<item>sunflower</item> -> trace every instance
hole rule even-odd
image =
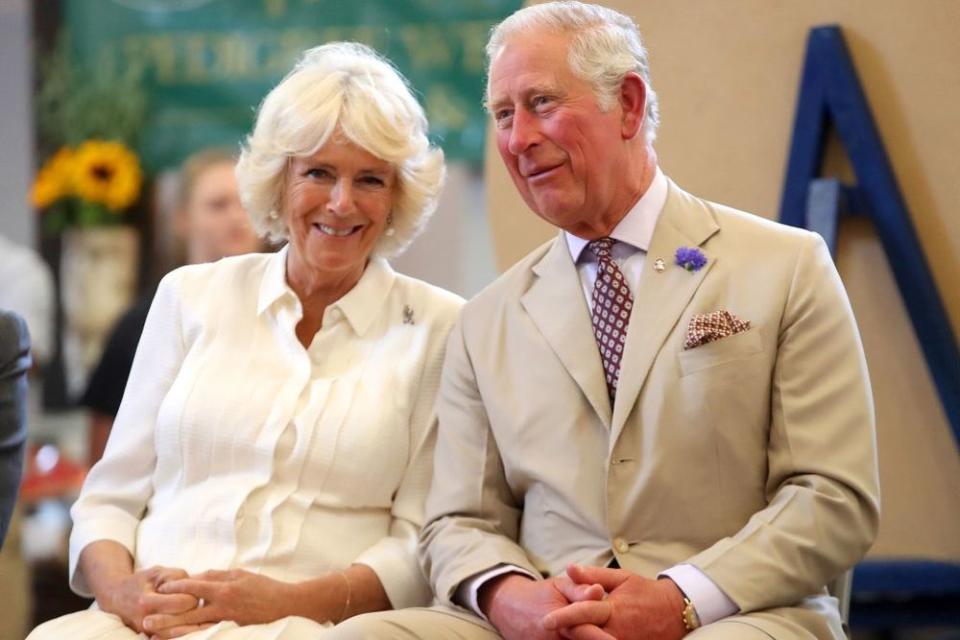
[[[33,185],[31,193],[31,204],[37,208],[45,208],[62,198],[72,194],[72,165],[74,158],[74,151],[65,145],[59,149],[54,156],[47,161],[38,173]]]
[[[76,195],[85,200],[106,206],[111,211],[118,212],[133,204],[139,195],[142,182],[142,175],[137,156],[121,143],[96,140],[90,140],[80,145],[76,151],[73,175],[73,183]]]

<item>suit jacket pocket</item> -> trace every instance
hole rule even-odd
[[[752,328],[746,331],[723,338],[700,346],[693,349],[683,350],[679,353],[679,360],[683,376],[732,361],[741,360],[763,351],[763,347],[758,329]]]

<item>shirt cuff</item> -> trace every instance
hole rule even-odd
[[[75,509],[71,511],[74,523],[69,542],[69,586],[76,594],[92,599],[93,594],[78,565],[81,553],[91,543],[102,540],[114,541],[126,548],[133,558],[136,545],[137,520],[126,513],[118,510],[112,514],[98,514],[87,519],[80,517],[79,511]]]
[[[479,589],[487,582],[496,577],[509,573],[515,573],[527,576],[534,580],[539,579],[528,571],[515,565],[504,564],[474,575],[461,582],[454,595],[453,601],[459,605],[470,610],[483,620],[489,621],[481,610],[478,601]]]
[[[690,564],[680,564],[661,572],[657,577],[668,577],[674,582],[691,602],[702,625],[706,625],[734,614],[740,609],[704,572]]]

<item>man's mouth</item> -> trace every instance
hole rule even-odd
[[[528,171],[524,172],[524,177],[529,180],[530,179],[534,179],[545,175],[558,168],[561,165],[552,165],[550,166],[536,167]]]
[[[364,225],[359,225],[341,228],[337,228],[320,223],[313,223],[312,227],[324,234],[335,237],[346,237],[352,235],[362,229]]]

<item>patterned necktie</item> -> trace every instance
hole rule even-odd
[[[614,403],[620,372],[620,365],[625,345],[626,333],[633,304],[632,297],[623,274],[612,258],[611,251],[615,241],[607,236],[589,243],[588,247],[597,257],[599,261],[597,275],[592,295],[593,310],[592,321],[594,332],[603,364],[611,407]]]

